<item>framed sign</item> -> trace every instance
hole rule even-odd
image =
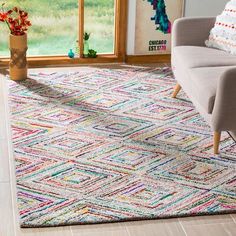
[[[171,35],[173,23],[176,19],[183,16],[184,0],[137,0],[136,11],[135,48],[135,55],[162,54],[170,54],[171,50]]]

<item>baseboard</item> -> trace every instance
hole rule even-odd
[[[131,64],[135,64],[152,63],[170,63],[171,61],[171,55],[169,54],[160,54],[158,55],[127,55],[125,61],[126,63]]]

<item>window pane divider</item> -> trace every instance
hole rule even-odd
[[[83,38],[84,34],[84,0],[78,0],[79,2],[79,43],[78,41],[79,45],[78,44],[79,48],[79,57],[82,58],[83,58],[84,46]]]

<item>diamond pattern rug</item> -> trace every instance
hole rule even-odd
[[[16,166],[17,194],[21,227],[38,227],[77,224],[109,222],[209,214],[236,212],[236,145],[226,132],[223,136],[220,155],[213,156],[212,132],[182,91],[177,99],[172,99],[171,94],[175,83],[170,67],[159,68],[136,66],[123,66],[116,68],[83,67],[45,70],[31,70],[29,78],[23,82],[8,81],[10,89],[9,97],[10,101],[12,132]]]

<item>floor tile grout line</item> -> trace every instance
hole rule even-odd
[[[0,184],[10,184],[10,180],[8,181],[0,181]]]
[[[131,234],[126,224],[124,224],[125,229],[128,235],[129,236],[131,236]]]
[[[236,224],[236,213],[235,215],[235,219],[231,213],[230,216],[235,224]]]
[[[186,231],[182,223],[178,217],[178,222],[181,227],[181,228],[183,231],[185,235],[186,236],[188,236]]]
[[[73,233],[72,226],[69,226],[70,230],[70,232],[71,236],[75,235]]]
[[[231,224],[236,222],[232,221],[227,221],[225,222],[217,222],[203,223],[199,223],[193,224],[195,223],[187,225],[184,226],[183,223],[184,222],[180,222],[183,227],[184,227],[199,226],[203,225],[201,226],[208,226],[206,225],[212,226],[210,225],[214,225],[218,224],[216,225]]]

